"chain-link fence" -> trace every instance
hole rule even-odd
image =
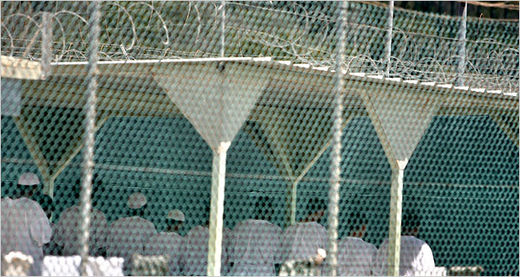
[[[465,10],[457,17],[394,8],[391,3],[340,2],[223,1],[209,2],[1,2],[2,121],[1,125],[2,231],[2,274],[65,275],[439,275],[475,274],[519,276],[519,154],[518,149],[519,21],[467,17]]]

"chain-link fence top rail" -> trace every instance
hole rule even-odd
[[[211,190],[217,173],[225,172],[224,218],[222,236],[221,274],[274,275],[282,264],[314,255],[317,247],[327,249],[326,216],[319,219],[318,203],[327,203],[330,177],[338,23],[338,2],[224,2],[218,2],[101,2],[97,102],[90,252],[92,256],[124,257],[126,262],[108,261],[114,267],[124,267],[124,273],[142,273],[150,259],[138,256],[130,263],[134,251],[144,255],[168,255],[168,273],[205,275],[213,230],[209,218],[219,218],[210,205],[219,193]],[[344,72],[338,241],[338,274],[379,272],[375,265],[382,261],[394,213],[389,212],[396,198],[391,190],[401,174],[403,219],[414,213],[420,225],[417,237],[428,244],[437,267],[482,266],[486,275],[518,275],[519,167],[518,156],[519,22],[467,17],[465,37],[461,37],[462,18],[394,9],[391,45],[388,41],[388,7],[349,1],[347,12],[345,59],[340,61]],[[88,2],[2,2],[2,255],[24,244],[24,238],[12,239],[11,233],[23,234],[29,226],[11,214],[20,203],[7,201],[31,193],[51,221],[52,239],[42,235],[43,248],[31,246],[33,258],[77,254],[79,189],[81,174],[87,80],[89,19]],[[75,274],[78,260],[62,260],[52,257],[42,261],[46,274]],[[352,251],[352,236],[363,235],[365,253]],[[19,179],[25,171],[38,174],[38,182]],[[158,272],[164,272],[164,259],[158,258]],[[401,244],[402,262],[410,250]],[[18,183],[33,183],[39,186],[22,186]]]

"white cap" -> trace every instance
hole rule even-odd
[[[323,248],[318,248],[317,252],[319,256],[320,255],[322,258],[326,258],[327,254],[326,255],[326,250],[322,249]]]
[[[172,219],[178,221],[184,222],[185,218],[185,217],[182,211],[181,211],[177,209],[173,209],[175,210],[171,210],[168,212],[167,219]]]
[[[4,258],[7,263],[11,263],[15,261],[14,260],[18,259],[19,260],[25,261],[31,264],[33,263],[33,259],[32,256],[26,255],[21,252],[16,251],[12,251],[10,252],[4,256]]]
[[[40,184],[40,182],[38,176],[35,174],[30,172],[26,172],[21,175],[18,181],[18,184],[21,185],[28,186],[32,186]]]
[[[130,209],[138,209],[146,205],[147,201],[146,196],[141,193],[134,193],[129,196],[127,204]]]

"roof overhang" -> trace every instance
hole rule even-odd
[[[22,79],[29,80],[38,80],[42,79],[42,67],[40,63],[36,61],[32,61],[14,57],[2,56],[0,57],[1,69],[1,76],[4,78]]]
[[[112,109],[119,110],[138,106],[151,108],[156,105],[156,112],[165,113],[171,112],[171,108],[161,108],[167,98],[163,90],[153,79],[152,73],[170,74],[172,67],[184,67],[185,76],[176,76],[188,79],[190,74],[202,74],[203,67],[220,66],[225,70],[226,66],[233,66],[233,70],[249,70],[253,67],[272,71],[265,91],[276,96],[285,95],[282,102],[268,103],[260,101],[259,105],[287,105],[292,104],[311,108],[316,106],[315,100],[331,95],[334,90],[335,71],[328,67],[313,67],[308,64],[294,64],[288,61],[276,61],[269,57],[254,58],[250,57],[238,58],[204,58],[182,59],[103,61],[98,62],[98,77],[100,103],[107,103],[99,109]],[[362,73],[344,73],[346,103],[353,103],[355,109],[362,109],[361,103],[358,99],[359,90],[385,89],[389,87],[420,93],[425,93],[442,98],[440,112],[451,115],[476,114],[483,110],[518,110],[518,93],[504,93],[483,88],[459,87],[449,84],[430,82],[422,82],[418,80],[405,80],[398,78],[387,78],[382,75],[373,75]],[[46,105],[54,105],[77,106],[77,100],[81,93],[79,90],[87,76],[87,62],[67,62],[51,63],[50,73],[45,80],[41,79],[41,67],[38,62],[26,61],[20,59],[2,56],[2,65],[6,64],[2,71],[2,77],[28,79],[28,86],[41,88],[46,87],[46,93],[29,93],[31,97],[46,101],[40,101]],[[32,82],[43,82],[48,84],[35,86]],[[56,87],[55,93],[48,93],[51,87]]]

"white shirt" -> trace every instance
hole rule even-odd
[[[78,254],[74,256],[44,256],[43,265],[42,276],[81,276],[79,270],[81,258]],[[114,257],[106,259],[102,257],[89,257],[86,268],[87,272],[87,276],[123,276],[123,258],[114,258]]]
[[[43,259],[43,255],[42,246],[50,241],[52,234],[52,230],[46,215],[38,203],[25,197],[17,199],[3,198],[1,201],[1,250],[2,257],[12,251],[19,251],[25,254],[33,257],[34,262],[29,275],[41,275],[41,266]]]
[[[81,226],[81,213],[79,205],[74,206],[70,207],[61,213],[60,218],[55,227],[55,237],[54,239],[58,245],[62,246],[64,256],[79,255],[79,238]],[[91,212],[91,218],[89,240],[89,253],[93,256],[98,255],[98,250],[105,247],[106,237],[108,228],[106,219],[104,214],[98,210],[92,209]]]
[[[129,265],[130,259],[134,253],[138,253],[143,254],[144,250],[144,246],[148,239],[156,234],[156,230],[153,224],[149,221],[140,217],[136,216],[130,217],[122,218],[113,222],[110,226],[108,233],[106,244],[108,257],[121,257],[125,259],[125,265]]]
[[[194,276],[203,276],[207,275],[208,244],[209,242],[209,231],[208,227],[202,226],[196,226],[190,230],[186,236],[185,235],[181,259],[181,264],[183,268],[183,275]],[[221,259],[221,276],[227,271],[226,260],[227,262],[227,256],[225,244],[228,236],[224,233],[223,236]]]
[[[338,242],[338,261],[337,276],[369,276],[371,275],[373,260],[377,252],[377,248],[373,245],[364,241],[360,238],[354,237],[346,237]]]
[[[178,234],[174,232],[162,232],[151,237],[145,245],[144,250],[145,255],[170,255],[169,264],[169,275],[176,276],[180,276],[181,274],[180,259],[181,251],[183,244],[183,237]]]
[[[317,249],[319,248],[327,249],[327,231],[323,226],[315,222],[307,222],[303,223],[298,223],[287,228],[284,232],[282,246],[282,261],[297,260],[302,260],[317,256]]]
[[[400,276],[429,276],[436,272],[432,250],[427,243],[413,236],[402,236],[401,239],[400,262],[399,271]],[[388,265],[388,240],[386,239],[381,245],[377,253],[373,270],[374,275],[387,275]]]
[[[260,276],[275,276],[276,274],[274,267],[275,263],[281,263],[281,245],[282,229],[279,227],[267,221],[261,220],[246,220],[236,225],[232,233],[232,239],[229,256],[233,266],[230,270],[230,276],[248,276],[253,275]]]

